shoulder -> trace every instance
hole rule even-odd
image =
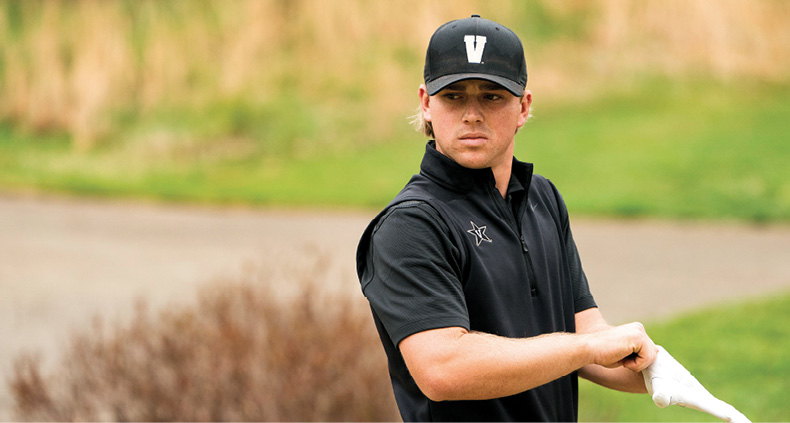
[[[537,174],[533,174],[532,177],[530,188],[534,189],[542,194],[553,196],[561,207],[564,207],[564,201],[558,189],[554,183],[549,179],[541,175]]]
[[[407,200],[391,205],[383,211],[378,220],[374,232],[383,225],[406,222],[413,223],[428,223],[443,224],[441,217],[437,210],[427,202],[423,200],[411,199],[413,200]]]
[[[569,230],[569,214],[563,197],[560,193],[558,189],[552,181],[538,174],[534,174],[531,181],[529,195],[534,201],[538,201],[544,205],[548,210],[552,218],[558,226],[557,227],[563,234],[567,234]]]
[[[548,191],[553,191],[557,189],[552,182],[547,178],[539,174],[533,174],[531,180],[531,186],[532,186],[539,190]]]
[[[357,270],[364,291],[373,280],[390,277],[395,268],[399,272],[408,267],[408,273],[418,274],[427,270],[441,268],[449,274],[457,274],[461,255],[453,240],[453,236],[438,212],[428,203],[410,200],[390,206],[372,223],[360,242],[357,252]]]
[[[437,210],[427,202],[420,200],[407,200],[390,206],[381,214],[371,232],[372,243],[398,244],[419,239],[424,240],[429,240],[433,238],[446,238],[449,231],[448,227]]]

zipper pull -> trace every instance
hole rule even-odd
[[[523,235],[521,235],[520,238],[521,243],[524,254],[529,252],[528,249],[527,244]]]

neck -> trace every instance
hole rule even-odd
[[[510,181],[512,169],[512,159],[492,168],[495,180],[495,185],[498,191],[499,191],[503,198],[505,198],[508,186]]]
[[[505,198],[508,186],[509,186],[512,170],[514,150],[514,142],[511,141],[505,153],[496,165],[492,166],[492,171],[495,178],[495,184],[502,197]]]

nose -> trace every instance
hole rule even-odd
[[[478,102],[474,100],[471,100],[467,102],[463,117],[464,123],[479,123],[483,121],[483,117]]]

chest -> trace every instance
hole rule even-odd
[[[449,225],[459,246],[461,266],[459,270],[471,323],[473,329],[512,337],[523,337],[571,329],[573,296],[562,234],[551,199],[532,194],[517,214],[503,201],[498,204],[489,199],[458,202],[448,207]]]

